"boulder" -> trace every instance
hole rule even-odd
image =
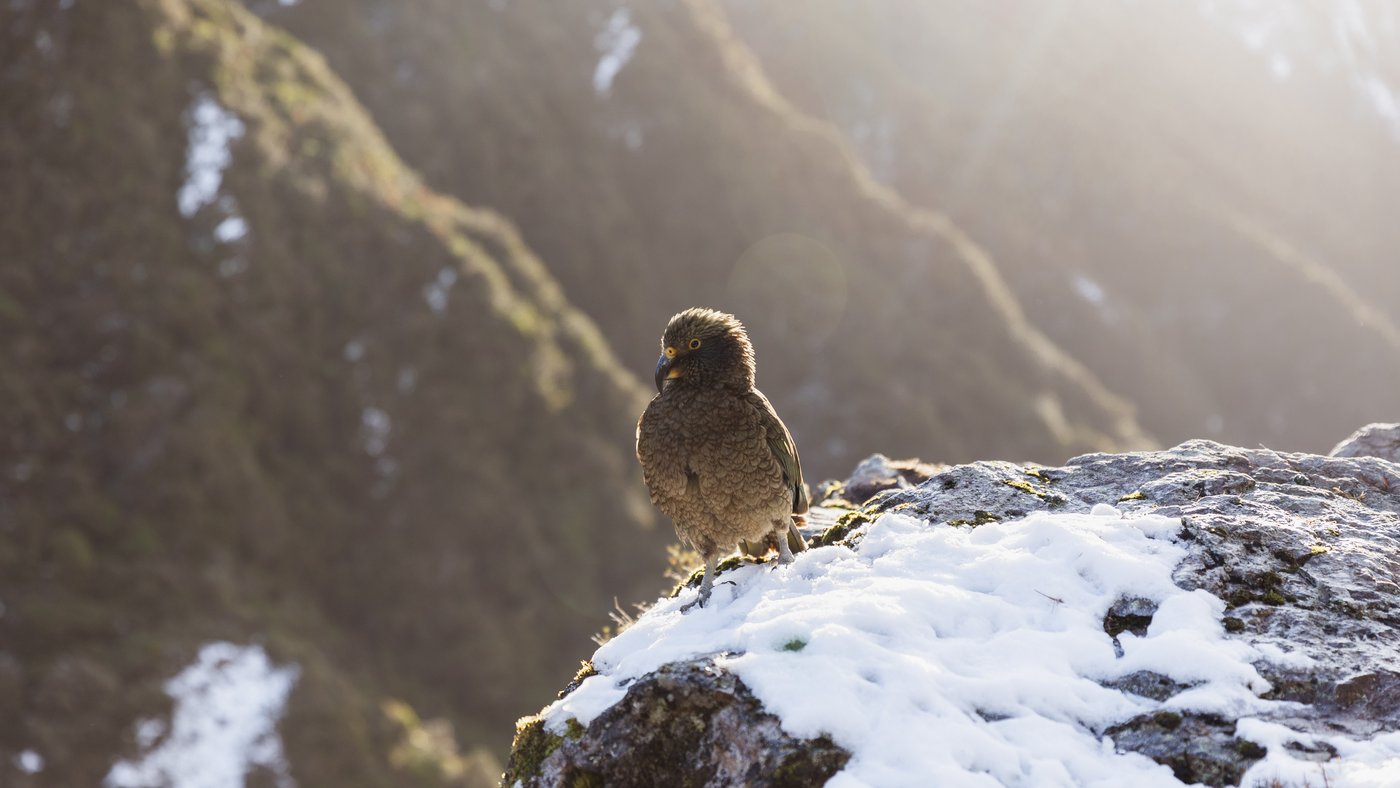
[[[1370,456],[1400,462],[1400,423],[1372,423],[1358,430],[1332,449],[1329,456],[1338,457],[1355,457]]]

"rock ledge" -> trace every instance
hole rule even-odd
[[[1282,701],[1264,723],[1288,729],[1280,744],[1295,761],[1325,764],[1339,756],[1330,739],[1362,740],[1400,730],[1400,465],[1375,457],[1329,457],[1240,448],[1193,440],[1164,452],[1081,455],[1059,468],[984,461],[948,468],[913,486],[901,476],[856,509],[818,511],[810,535],[814,544],[856,546],[870,521],[893,510],[925,519],[931,527],[975,528],[984,523],[1014,520],[1036,511],[1088,512],[1097,504],[1111,502],[1128,517],[1150,514],[1182,519],[1176,542],[1188,551],[1171,576],[1182,589],[1202,589],[1226,601],[1223,630],[1274,658],[1254,665],[1272,687],[1262,697]],[[624,699],[585,728],[577,723],[563,737],[547,733],[537,718],[528,718],[516,743],[506,782],[533,785],[651,784],[772,785],[819,784],[845,766],[848,755],[829,739],[801,740],[789,736],[737,678],[702,658],[660,669],[631,683]],[[1159,711],[1128,719],[1103,732],[1120,751],[1136,751],[1170,767],[1179,780],[1214,785],[1233,785],[1269,749],[1237,731],[1237,721],[1223,716]],[[1123,599],[1109,610],[1104,626],[1111,638],[1125,631],[1145,631],[1155,611],[1149,600]],[[1140,672],[1115,681],[1112,688],[1134,696],[1161,701],[1189,688],[1162,676]]]

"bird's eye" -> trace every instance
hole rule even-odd
[[[701,340],[697,338],[693,338],[689,340],[688,346],[690,350],[694,350],[698,349],[701,345]]]

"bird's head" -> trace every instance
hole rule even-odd
[[[746,390],[753,387],[755,370],[754,351],[742,323],[732,315],[705,308],[691,308],[672,316],[662,338],[662,353],[656,366],[655,381],[659,393],[668,385],[711,387],[720,386]]]

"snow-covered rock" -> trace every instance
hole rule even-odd
[[[1400,785],[1400,465],[1375,457],[1321,457],[1192,441],[1164,452],[1083,455],[1058,468],[982,462],[948,468],[916,486],[894,483],[862,509],[815,509],[808,529],[813,548],[785,568],[734,562],[708,607],[679,612],[691,589],[659,602],[598,651],[557,702],[521,722],[507,779],[526,785],[654,783],[728,785],[1181,785]]]

